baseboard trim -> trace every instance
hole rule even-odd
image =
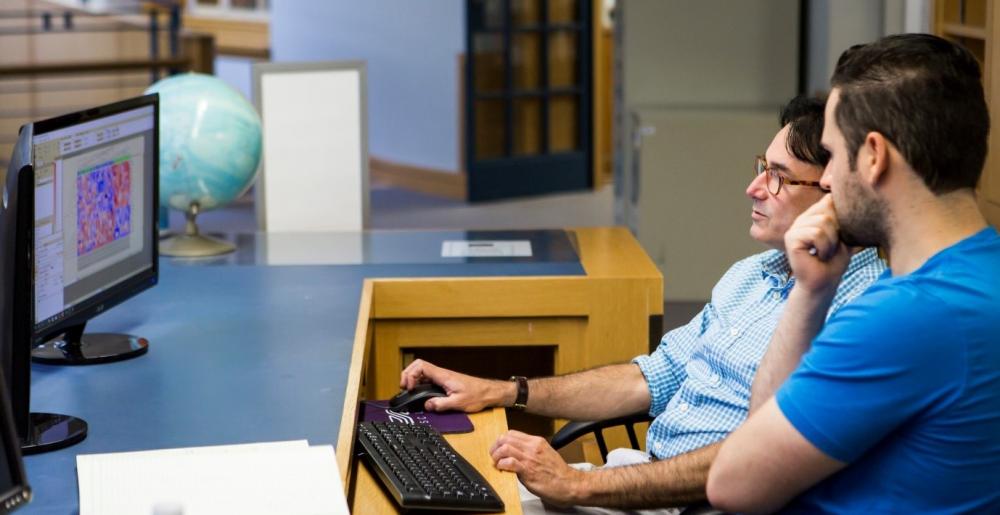
[[[371,157],[369,167],[370,179],[372,184],[393,186],[421,193],[459,200],[466,200],[467,196],[466,176],[464,172],[456,173],[391,162],[375,157]]]

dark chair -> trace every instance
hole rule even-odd
[[[607,461],[608,448],[602,430],[624,425],[630,442],[633,449],[640,450],[639,442],[634,428],[635,424],[653,421],[646,411],[611,419],[596,421],[577,421],[571,422],[564,426],[551,438],[550,443],[555,450],[561,448],[580,437],[590,433],[594,433],[603,461]]]
[[[639,423],[650,422],[654,419],[649,416],[647,411],[610,419],[597,421],[576,421],[568,423],[557,432],[549,441],[554,449],[560,449],[575,440],[589,433],[594,434],[603,460],[606,464],[608,451],[607,445],[603,435],[603,430],[619,426],[624,426],[632,448],[637,450],[641,450],[634,426]],[[712,507],[706,502],[701,502],[686,507],[679,515],[724,515],[724,513]]]

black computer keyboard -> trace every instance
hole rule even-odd
[[[504,504],[496,493],[476,470],[449,445],[437,430],[425,424],[410,424],[387,422],[363,422],[358,424],[357,441],[364,460],[375,473],[399,505],[405,509],[498,512],[504,510]]]

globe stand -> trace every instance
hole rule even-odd
[[[185,233],[172,236],[161,241],[159,249],[160,254],[175,257],[204,257],[220,255],[235,251],[235,246],[226,242],[200,234],[196,221],[196,218],[200,211],[200,205],[196,202],[192,202],[186,212],[186,222]]]

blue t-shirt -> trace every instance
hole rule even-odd
[[[776,394],[778,406],[793,426],[820,451],[850,465],[802,494],[785,508],[789,511],[809,513],[942,512],[967,512],[1000,513],[1000,236],[994,228],[988,228],[934,255],[919,269],[905,276],[893,277],[889,271],[858,298],[831,317],[798,368]]]

